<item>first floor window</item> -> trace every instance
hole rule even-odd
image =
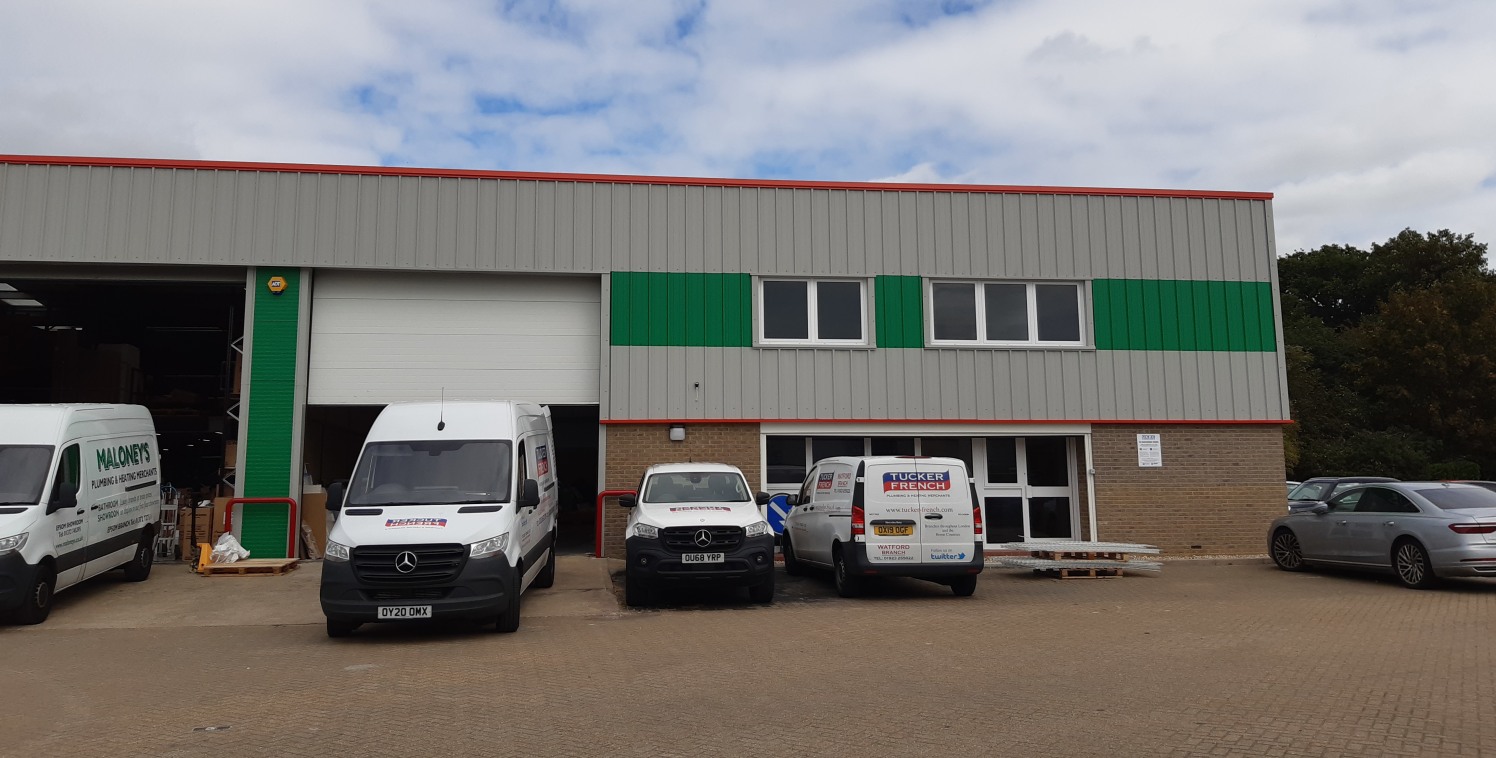
[[[760,291],[760,337],[763,342],[803,343],[861,344],[866,342],[866,312],[863,281],[805,280],[777,280],[767,279],[762,281]]]
[[[1072,283],[966,282],[934,281],[930,284],[931,344],[990,344],[999,345],[1054,344],[1078,345],[1082,343],[1080,285]]]

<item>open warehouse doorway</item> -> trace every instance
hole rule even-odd
[[[551,412],[556,448],[556,465],[560,490],[559,538],[558,552],[565,554],[584,554],[594,551],[595,498],[598,490],[599,438],[599,408],[594,405],[548,405]],[[384,405],[317,405],[307,407],[303,458],[310,492],[321,492],[327,483],[349,480],[366,436]]]
[[[145,405],[152,413],[161,448],[163,481],[181,492],[183,500],[209,499],[231,491],[236,460],[239,346],[242,337],[245,296],[244,273],[237,269],[192,269],[0,267],[0,403],[125,403]]]

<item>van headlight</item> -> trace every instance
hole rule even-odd
[[[659,529],[655,526],[642,523],[636,523],[633,527],[633,536],[649,539],[654,539],[658,538]]]
[[[509,535],[508,532],[495,537],[475,543],[470,544],[470,558],[481,558],[500,553],[506,549]]]
[[[771,530],[769,524],[765,521],[757,521],[745,527],[745,536],[749,538],[763,536],[769,534]]]
[[[10,537],[0,538],[0,555],[2,555],[19,550],[26,544],[29,533],[22,533]]]
[[[339,562],[345,562],[350,560],[350,547],[337,542],[329,540],[324,555],[324,560]]]

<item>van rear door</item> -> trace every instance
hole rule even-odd
[[[894,462],[869,466],[864,489],[867,555],[871,563],[962,563],[972,561],[975,534],[969,487],[964,468],[959,462],[910,458]]]
[[[919,494],[921,508],[919,533],[921,541],[920,561],[930,563],[966,563],[973,560],[976,539],[971,491],[964,467],[959,461],[943,461],[919,460],[916,469],[922,473]]]
[[[923,512],[918,482],[920,478],[917,463],[913,458],[894,462],[870,463],[865,467],[862,505],[864,513],[866,556],[871,564],[914,564],[922,561],[921,533]]]

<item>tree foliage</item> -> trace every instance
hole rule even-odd
[[[1486,245],[1446,230],[1425,234],[1408,229],[1366,251],[1338,244],[1297,252],[1279,260],[1288,383],[1296,426],[1285,434],[1290,456],[1286,466],[1291,476],[1378,474],[1407,478],[1443,477],[1452,472],[1480,471],[1496,477],[1496,278],[1485,263]]]

